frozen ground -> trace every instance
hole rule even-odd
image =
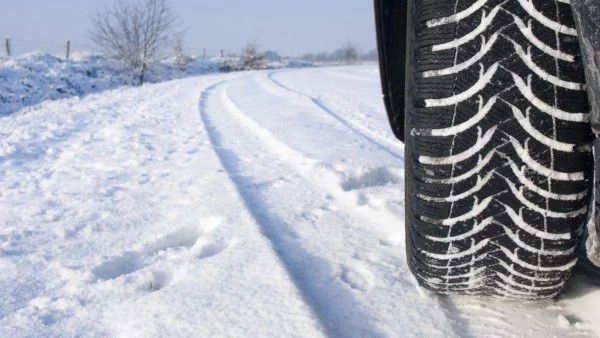
[[[186,337],[588,337],[600,334],[600,289],[585,275],[576,276],[561,299],[539,303],[519,303],[481,298],[438,298],[418,288],[406,265],[403,238],[403,148],[390,133],[381,101],[376,65],[211,75],[43,103],[0,119],[0,337]]]

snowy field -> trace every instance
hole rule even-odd
[[[418,288],[405,263],[403,146],[390,133],[380,94],[377,66],[364,66],[234,73],[204,76],[42,103],[0,119],[0,337],[515,337],[592,337],[600,334],[600,287],[583,274],[577,274],[559,300],[537,303],[521,303],[483,298],[439,298]]]

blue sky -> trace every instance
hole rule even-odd
[[[341,46],[344,41],[351,40],[355,42],[365,51],[375,48],[375,38],[372,5],[372,0],[171,0],[175,11],[180,15],[183,27],[187,29],[186,38],[186,48],[191,52],[199,53],[205,48],[212,54],[221,49],[231,52],[239,51],[246,42],[256,40],[261,49],[273,49],[285,55],[295,55],[307,52],[331,51]],[[17,53],[38,50],[57,52],[62,51],[64,40],[71,39],[75,50],[90,49],[91,45],[87,37],[87,30],[89,26],[88,13],[106,4],[110,4],[113,0],[0,0],[0,36],[11,36],[13,40],[13,47]]]

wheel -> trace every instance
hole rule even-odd
[[[409,6],[407,79],[394,79],[408,84],[405,112],[406,219],[408,263],[420,285],[437,293],[491,295],[523,299],[553,298],[562,289],[577,259],[575,251],[587,216],[591,190],[592,162],[590,148],[592,137],[589,121],[589,110],[577,36],[568,0],[410,0]]]
[[[404,120],[405,98],[406,56],[407,24],[406,20],[407,16],[407,1],[374,0],[375,7],[378,51],[381,79],[381,83],[384,102],[392,130],[395,136],[404,143]]]

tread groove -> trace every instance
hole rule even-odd
[[[492,295],[523,299],[549,298],[560,292],[576,261],[575,249],[588,212],[591,155],[587,146],[592,139],[584,77],[569,4],[565,0],[540,0],[536,4],[531,0],[457,0],[443,5],[427,0],[410,0],[414,16],[414,43],[410,48],[415,60],[410,71],[411,90],[406,120],[407,223],[407,249],[411,269],[422,286],[442,294],[450,293]],[[540,1],[546,1],[551,6],[540,6]]]

